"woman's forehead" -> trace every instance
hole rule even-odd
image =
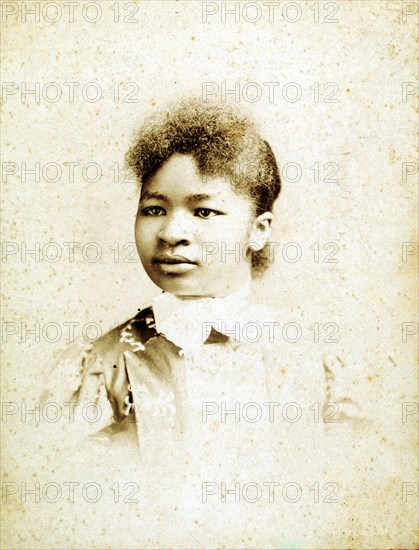
[[[205,200],[214,196],[228,195],[231,196],[234,192],[229,179],[224,176],[209,176],[200,172],[196,162],[192,155],[175,154],[168,159],[142,186],[142,198],[162,198],[167,195],[178,194],[188,195],[191,201]]]
[[[168,158],[154,173],[148,180],[149,182],[177,178],[188,177],[204,181],[207,179],[205,175],[202,175],[194,158],[191,154],[185,154],[175,153]]]

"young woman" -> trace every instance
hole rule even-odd
[[[107,447],[106,461],[114,448],[123,449],[117,464],[139,459],[142,467],[133,470],[147,480],[147,496],[160,492],[153,518],[165,517],[173,513],[172,530],[177,533],[178,521],[187,521],[199,538],[211,530],[211,543],[238,545],[239,531],[255,532],[259,515],[271,523],[253,539],[277,548],[279,528],[282,544],[300,544],[305,535],[302,525],[314,510],[325,518],[333,509],[312,504],[312,492],[326,486],[327,498],[339,490],[334,480],[320,478],[325,422],[334,425],[351,400],[324,405],[335,398],[331,386],[335,376],[331,364],[324,363],[316,345],[277,338],[284,321],[279,310],[251,302],[251,280],[267,268],[272,256],[269,244],[274,203],[280,193],[280,173],[272,150],[249,119],[228,106],[187,99],[166,112],[151,116],[140,128],[127,155],[127,163],[138,179],[140,194],[135,230],[138,253],[146,273],[162,291],[133,317],[91,344],[73,345],[50,376],[44,400],[66,405],[76,425]],[[217,519],[212,528],[207,519],[210,508]],[[230,527],[238,516],[240,521],[230,533]]]

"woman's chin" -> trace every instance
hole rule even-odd
[[[208,293],[203,292],[203,289],[196,284],[191,284],[191,281],[185,281],[184,277],[175,276],[170,276],[160,277],[152,279],[154,280],[152,281],[164,291],[171,293],[183,298],[184,297],[199,297]]]

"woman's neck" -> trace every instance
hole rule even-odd
[[[174,295],[176,298],[187,301],[197,300],[214,299],[218,299],[222,300],[227,297],[239,295],[243,294],[244,295],[248,295],[250,291],[251,287],[251,277],[249,279],[239,286],[238,286],[233,289],[229,289],[225,294],[221,295],[208,294],[206,295]]]

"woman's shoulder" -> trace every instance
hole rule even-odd
[[[282,309],[259,303],[252,303],[249,310],[254,321],[261,324],[269,338],[263,340],[267,345],[264,357],[268,370],[273,373],[273,378],[276,382],[276,387],[288,385],[294,390],[298,386],[304,389],[310,387],[317,388],[322,395],[322,400],[326,405],[323,413],[333,419],[328,422],[336,422],[335,417],[342,423],[349,422],[362,423],[368,420],[358,390],[362,386],[359,375],[364,371],[359,365],[365,364],[342,346],[338,338],[324,339],[318,338],[315,331],[316,323],[308,319],[300,308]]]
[[[153,325],[150,321],[151,307],[140,309],[137,314],[109,331],[94,341],[87,341],[82,338],[76,339],[63,349],[56,352],[53,361],[53,366],[47,379],[43,397],[55,396],[61,401],[80,392],[83,385],[83,390],[87,387],[92,388],[92,392],[99,392],[98,388],[105,380],[107,373],[112,371],[115,365],[119,365],[125,351],[137,351],[153,334]]]
[[[96,359],[104,358],[108,358],[119,355],[128,349],[131,351],[138,351],[143,348],[144,343],[156,334],[154,318],[151,306],[147,306],[138,310],[137,314],[131,317],[124,322],[115,327],[94,341],[81,346],[84,354]],[[80,346],[79,342],[76,346]],[[65,352],[69,352],[70,348]]]
[[[93,342],[80,339],[74,341],[64,349],[55,354],[53,367],[45,381],[40,399],[43,406],[52,402],[61,406],[63,411],[70,411],[73,418],[66,428],[77,425],[77,429],[81,428],[80,434],[100,436],[107,436],[115,431],[115,426],[118,426],[117,433],[123,431],[123,425],[133,423],[129,381],[125,365],[125,355],[127,351],[134,352],[142,346],[144,342],[153,335],[153,326],[150,320],[150,308],[143,308],[134,316],[109,331]],[[86,413],[89,409],[98,412],[99,421],[93,423],[86,419]],[[74,408],[68,409],[71,404]]]

